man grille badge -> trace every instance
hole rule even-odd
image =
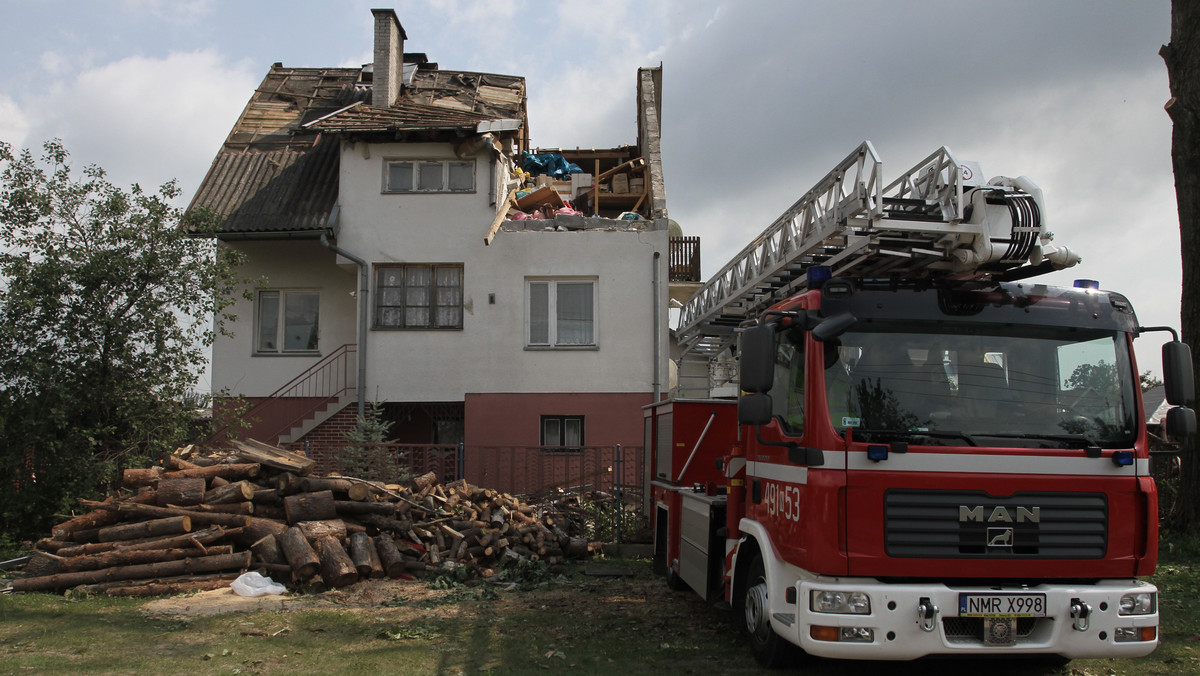
[[[987,547],[1013,547],[1014,528],[1009,527],[989,527],[987,530]]]

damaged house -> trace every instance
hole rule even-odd
[[[520,448],[525,452],[570,454],[588,446],[642,446],[642,408],[667,390],[668,290],[672,260],[659,148],[661,68],[641,68],[637,74],[637,144],[618,148],[541,151],[530,146],[524,77],[444,70],[421,54],[404,52],[407,36],[393,10],[374,10],[374,62],[359,68],[292,68],[276,63],[250,97],[191,204],[221,217],[220,243],[245,252],[247,277],[264,280],[234,310],[233,336],[219,336],[213,350],[213,390],[228,403],[239,397],[249,429],[218,424],[217,435],[245,436],[308,451],[328,470],[338,470],[337,457],[359,413],[378,406],[382,419],[392,423],[388,437],[414,453],[424,449],[460,449],[467,480],[499,486],[495,459]]]

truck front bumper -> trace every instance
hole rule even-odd
[[[942,584],[885,584],[872,579],[816,577],[795,582],[795,603],[786,605],[786,612],[773,612],[771,619],[774,630],[812,655],[835,658],[904,660],[933,655],[1058,655],[1068,658],[1134,657],[1150,654],[1158,644],[1157,589],[1149,583],[1127,580],[1102,581],[1094,584],[1047,584],[1028,586],[953,586]],[[995,616],[975,617],[959,611],[964,595],[1044,598],[1043,617],[1007,617],[999,607]],[[815,611],[813,591],[868,595],[870,606],[861,614]],[[1142,614],[1121,614],[1123,597],[1151,594],[1151,603],[1135,609]]]

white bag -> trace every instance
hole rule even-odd
[[[286,587],[256,572],[249,572],[241,575],[231,583],[231,587],[236,594],[245,597],[256,597],[282,594],[287,591]]]

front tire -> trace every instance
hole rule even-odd
[[[796,647],[775,633],[770,624],[770,606],[764,565],[760,555],[756,554],[749,566],[740,601],[742,613],[742,629],[746,634],[755,657],[760,664],[769,668],[778,668],[787,663],[796,652]]]

